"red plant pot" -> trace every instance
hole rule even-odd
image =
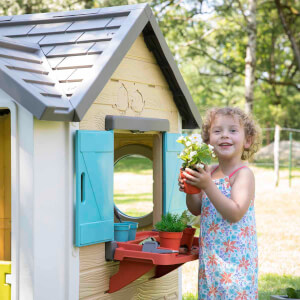
[[[189,184],[184,181],[184,192],[188,194],[196,194],[201,192],[201,188],[200,190],[199,188]],[[184,179],[186,178],[184,174],[182,173],[186,170],[183,169],[180,169],[180,176],[183,180]]]
[[[160,247],[168,248],[174,250],[179,250],[181,238],[182,238],[183,232],[166,232],[160,231],[159,233],[160,243]]]
[[[180,242],[180,246],[184,246],[187,247],[188,250],[191,250],[196,229],[194,228],[189,228],[189,227],[184,229],[182,237]]]

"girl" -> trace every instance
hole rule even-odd
[[[259,129],[251,118],[238,108],[213,108],[208,112],[202,128],[202,135],[203,141],[212,145],[219,162],[217,166],[197,168],[198,172],[187,168],[185,174],[187,183],[201,188],[202,193],[191,195],[187,194],[186,201],[188,209],[195,215],[201,214],[199,246],[199,299],[242,300],[258,299],[257,283],[258,265],[258,260],[254,205],[255,182],[253,173],[246,165],[244,161],[250,158],[258,149],[260,139]],[[180,191],[183,191],[183,180],[179,179]]]

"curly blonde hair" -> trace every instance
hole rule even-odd
[[[210,133],[210,129],[212,124],[214,120],[217,115],[229,116],[238,118],[239,122],[243,126],[245,133],[245,137],[251,139],[251,144],[249,148],[245,148],[240,159],[245,160],[251,160],[260,147],[261,143],[261,129],[254,120],[253,117],[247,114],[239,108],[235,107],[225,107],[221,108],[215,107],[217,108],[212,108],[208,110],[204,119],[202,126],[202,138],[205,143],[209,143]]]

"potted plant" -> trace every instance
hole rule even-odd
[[[180,243],[180,247],[182,247],[186,248],[187,251],[190,251],[192,247],[196,228],[191,227],[196,223],[198,226],[199,218],[193,215],[187,210],[186,210],[182,212],[181,218],[182,220],[185,225],[185,229],[183,230],[183,234]]]
[[[181,178],[185,178],[183,171],[188,167],[196,170],[197,166],[203,168],[205,164],[210,164],[212,159],[215,155],[213,151],[213,146],[207,144],[202,141],[201,135],[197,134],[193,134],[189,136],[182,136],[177,139],[177,142],[184,145],[184,150],[177,156],[184,161],[180,170],[180,174]],[[198,188],[190,185],[184,182],[184,189],[185,193],[192,194],[200,193],[202,191]]]
[[[270,296],[270,300],[275,300],[292,299],[300,299],[300,290],[296,290],[292,288],[287,288],[286,291],[287,296],[286,294],[286,296],[282,295],[274,295]]]
[[[160,246],[162,247],[169,248],[174,250],[178,250],[180,245],[180,241],[182,237],[183,231],[184,230],[186,226],[182,220],[180,215],[171,213],[166,213],[168,214],[163,215],[160,221],[155,224],[155,229],[159,231]]]

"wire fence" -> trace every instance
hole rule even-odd
[[[300,129],[290,128],[286,128],[282,127],[284,128],[279,128],[279,140],[277,141],[279,145],[278,151],[279,151],[278,155],[279,165],[280,168],[300,168]],[[255,155],[254,159],[253,164],[259,166],[274,167],[275,161],[274,155],[275,137],[275,128],[262,128],[262,147],[259,152]]]

